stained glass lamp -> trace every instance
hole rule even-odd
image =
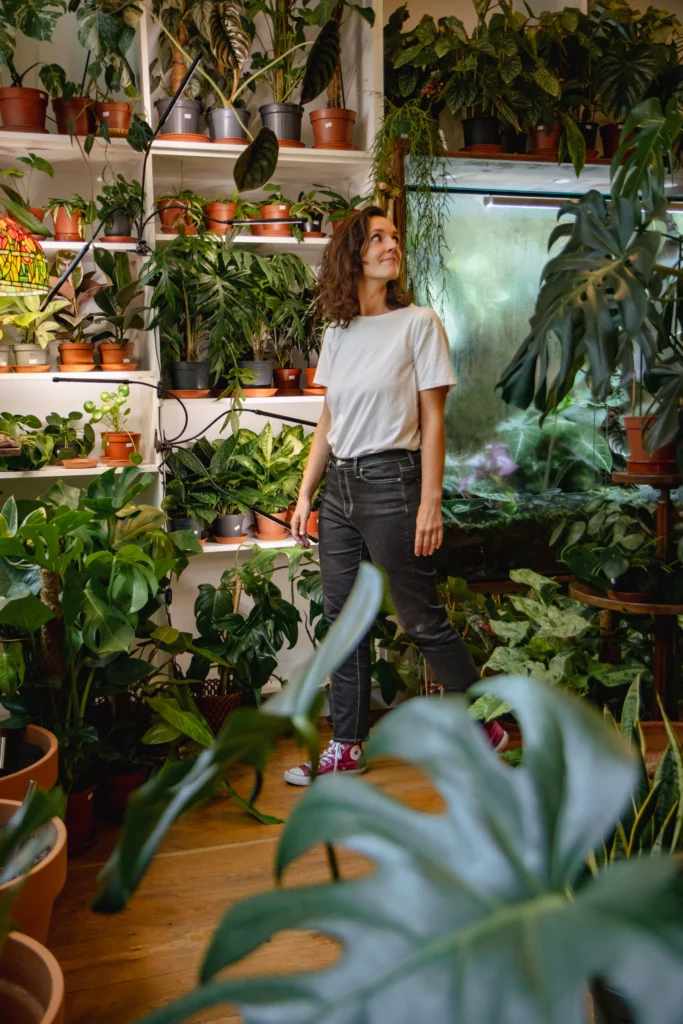
[[[35,295],[43,296],[49,291],[49,279],[48,264],[42,248],[32,235],[15,221],[0,214],[0,297]]]

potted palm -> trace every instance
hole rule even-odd
[[[112,185],[103,184],[97,200],[98,204],[97,216],[101,220],[105,219],[104,236],[111,242],[133,242],[132,232],[132,224],[138,220],[143,208],[143,198],[141,184],[135,179],[129,180],[122,174],[117,174]]]
[[[15,168],[9,168],[0,172],[0,178],[10,179],[17,187],[15,188],[6,184],[0,183],[0,187],[14,204],[27,210],[42,223],[46,210],[31,206],[31,184],[33,172],[37,171],[47,174],[50,178],[54,177],[54,168],[47,160],[29,152],[27,156],[18,157],[18,161],[28,167],[28,176],[23,169]],[[19,182],[24,183],[20,188]],[[34,236],[38,238],[42,236]]]
[[[96,214],[96,208],[93,201],[84,199],[81,195],[74,194],[71,199],[51,198],[46,205],[45,212],[52,216],[54,227],[54,236],[57,241],[72,242],[85,240],[85,227],[93,222]]]

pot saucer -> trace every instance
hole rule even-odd
[[[305,143],[295,140],[278,140],[278,146],[282,148],[305,148]]]
[[[213,542],[227,546],[237,546],[243,544],[247,539],[247,535],[245,534],[238,537],[220,537],[214,536],[211,538]]]
[[[358,146],[351,143],[324,143],[322,144],[314,145],[312,149],[319,150],[329,150],[352,151],[358,151]]]
[[[276,395],[278,389],[274,387],[270,388],[266,387],[246,387],[242,389],[245,397],[270,398]]]
[[[129,466],[134,465],[129,459],[116,459],[103,456],[100,461],[110,468],[114,468],[125,467]]]
[[[302,395],[302,389],[298,388],[294,388],[280,387],[277,391],[277,397],[297,397]]]
[[[133,236],[127,235],[111,235],[109,236],[104,236],[102,240],[102,244],[113,243],[133,243],[137,240]]]
[[[173,141],[208,143],[212,141],[205,135],[197,133],[165,133],[157,137],[157,141]]]
[[[231,144],[247,146],[249,139],[238,138],[234,138],[226,137],[224,138],[219,138],[211,140],[214,144]]]
[[[68,373],[68,372],[81,373],[90,372],[96,369],[95,365],[91,363],[84,364],[74,363],[70,363],[66,364],[58,364],[59,372]]]
[[[0,127],[0,132],[17,132],[37,134],[49,134],[48,130],[44,128],[40,128],[33,126],[8,126],[4,127]]]
[[[88,469],[95,468],[98,464],[98,458],[77,458],[75,459],[67,459],[62,461],[61,463],[65,468],[73,470],[82,469]]]
[[[50,372],[52,368],[51,368],[50,364],[36,364],[32,365],[26,365],[22,366],[16,365],[14,368],[15,372],[20,373],[31,373]]]
[[[324,396],[326,393],[326,388],[322,387],[315,387],[313,388],[306,388],[302,389],[303,394],[309,396]]]
[[[200,399],[208,397],[211,395],[211,389],[201,389],[197,390],[191,389],[169,389],[167,393],[179,399],[183,400]]]
[[[329,237],[323,232],[322,231],[318,232],[303,232],[301,236],[305,239],[316,239],[325,238]]]

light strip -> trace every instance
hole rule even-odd
[[[484,207],[501,207],[523,209],[547,209],[560,210],[567,202],[578,203],[578,199],[568,196],[564,198],[552,198],[516,196],[495,195],[484,195],[483,200]]]

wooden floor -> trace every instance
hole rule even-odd
[[[281,826],[263,826],[223,797],[183,818],[172,830],[143,883],[124,913],[109,917],[93,914],[89,907],[98,874],[115,841],[116,830],[103,825],[97,843],[90,851],[70,861],[67,885],[56,904],[48,943],[64,969],[67,991],[67,1024],[132,1024],[145,1013],[192,989],[207,941],[229,903],[273,887],[272,866]],[[336,958],[336,944],[318,935],[287,931],[255,953],[231,974],[265,974],[308,970],[330,964]],[[435,812],[441,809],[440,799],[426,778],[412,767],[385,759],[377,762],[368,778],[387,792],[412,807]],[[285,818],[304,791],[282,782],[283,769],[301,760],[292,740],[284,741],[268,771],[258,807],[264,812]],[[316,850],[291,867],[284,884],[295,885],[327,880],[329,873],[323,852]],[[191,1017],[193,1024],[235,1024],[242,1019],[234,1008],[217,1006]],[[356,875],[369,869],[357,856],[341,854],[342,874]],[[234,776],[237,788],[246,795],[249,787],[247,774]]]

